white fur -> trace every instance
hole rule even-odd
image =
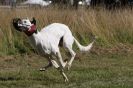
[[[73,36],[71,32],[68,27],[68,26],[65,25],[60,23],[55,23],[51,24],[43,28],[40,32],[34,33],[28,38],[31,40],[31,44],[33,44],[33,45],[41,55],[46,56],[49,62],[49,64],[43,68],[39,69],[41,70],[45,70],[53,65],[55,68],[59,69],[65,80],[66,81],[68,81],[68,79],[63,70],[63,69],[67,64],[67,66],[69,70],[71,66],[76,54],[73,50],[72,47],[74,42],[75,40],[75,42],[81,51],[89,51],[91,48],[94,42],[94,41],[87,46],[82,46]],[[71,56],[70,61],[68,63],[63,61],[63,59],[60,52],[59,45],[60,40],[63,36],[63,45],[65,48],[66,49],[70,52]],[[27,26],[27,28],[32,25],[28,19],[23,19],[21,25],[23,26]],[[57,61],[59,62],[58,64],[53,58],[53,56],[57,57]]]
[[[74,40],[81,51],[89,51],[91,48],[94,42],[94,41],[87,46],[85,47],[80,44],[73,36],[71,32],[67,26],[63,24],[58,23],[54,23],[50,25],[49,25],[44,28],[39,32],[36,34],[34,33],[31,37],[30,35],[30,39],[33,45],[37,48],[38,52],[42,55],[53,55],[57,57],[59,61],[58,61],[60,65],[58,66],[58,65],[55,60],[54,62],[51,57],[50,59],[53,61],[49,61],[52,62],[53,66],[57,68],[57,67],[61,67],[63,68],[67,65],[66,64],[68,65],[68,68],[69,70],[75,57],[76,53],[73,51],[72,46],[74,42]],[[69,62],[68,63],[64,62],[61,55],[59,48],[59,42],[62,37],[63,37],[63,46],[70,52],[71,56],[71,58]],[[66,76],[64,76],[66,81],[68,80]],[[63,75],[65,75],[64,72]]]
[[[58,46],[59,44],[60,39],[63,37],[63,45],[70,53],[72,57],[68,63],[68,67],[70,67],[76,54],[72,49],[72,46],[74,42],[75,41],[81,51],[89,51],[91,49],[92,45],[95,42],[90,43],[89,45],[85,47],[80,44],[73,36],[71,32],[67,26],[63,24],[58,23],[54,23],[50,25],[49,25],[44,28],[39,32],[36,35],[35,33],[31,36],[29,37],[34,47],[36,47],[36,48],[41,55],[53,55],[57,56],[58,54],[60,55],[60,51]],[[63,68],[64,68],[66,64],[63,61],[61,55],[60,57],[59,55],[60,62]]]

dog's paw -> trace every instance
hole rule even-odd
[[[67,78],[63,81],[68,82],[69,82],[68,78]]]
[[[39,71],[46,71],[46,69],[44,68],[40,68]]]
[[[72,65],[68,63],[67,66],[67,70],[70,70],[71,66]]]

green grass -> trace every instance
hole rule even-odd
[[[42,57],[34,55],[32,56],[15,56],[3,57],[3,60],[1,57],[1,61],[0,66],[1,66],[0,77],[0,87],[3,88],[132,88],[133,86],[133,60],[132,61],[133,54],[129,54],[125,55],[121,54],[117,55],[117,53],[113,54],[103,55],[97,55],[90,53],[89,53],[81,55],[80,53],[82,59],[81,61],[75,60],[72,67],[70,71],[65,71],[69,79],[69,82],[67,83],[64,82],[62,77],[56,69],[52,68],[51,68],[44,72],[40,72],[38,69],[42,66],[46,65],[47,61]]]

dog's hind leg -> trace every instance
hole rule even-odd
[[[72,47],[68,47],[67,45],[67,48],[71,55],[71,59],[70,60],[67,64],[68,66],[67,65],[68,71],[70,69],[73,61],[76,55],[77,54],[73,51]]]
[[[73,51],[72,46],[74,42],[74,39],[72,35],[68,36],[66,36],[68,35],[64,36],[64,43],[63,41],[64,46],[69,52],[71,54],[71,58],[67,65],[68,70],[69,70],[75,57],[76,53]]]

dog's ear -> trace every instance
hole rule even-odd
[[[23,30],[21,30],[19,25],[18,25],[21,21],[21,19],[19,18],[15,18],[15,20],[14,18],[12,22],[15,29],[21,32]]]
[[[31,23],[32,24],[36,25],[36,20],[33,16]]]

